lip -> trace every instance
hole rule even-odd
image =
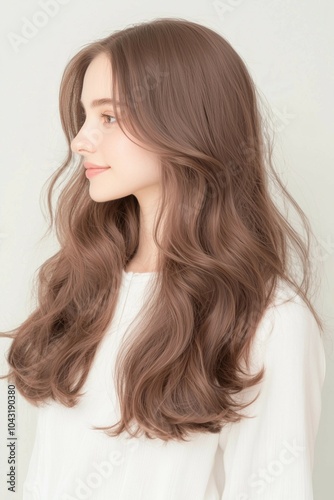
[[[87,162],[86,162],[82,165],[84,165],[85,169],[103,169],[110,168],[109,166],[105,167],[103,166],[97,165]]]
[[[111,168],[109,167],[107,168],[87,168],[85,174],[87,178],[90,178],[101,173],[105,172],[107,170]]]

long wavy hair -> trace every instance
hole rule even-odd
[[[205,26],[179,18],[161,18],[130,26],[84,46],[66,65],[60,85],[59,104],[61,121],[68,145],[67,158],[48,180],[47,204],[50,216],[49,232],[54,224],[60,249],[40,266],[35,286],[38,292],[36,308],[19,327],[1,335],[13,339],[7,357],[10,369],[7,376],[28,401],[37,406],[50,398],[70,407],[77,405],[97,349],[113,318],[124,269],[136,252],[139,241],[139,203],[134,195],[99,203],[92,201],[81,158],[75,160],[70,145],[85,121],[80,101],[85,70],[96,55],[104,53],[110,60],[113,77],[111,98],[119,97],[120,107],[114,106],[116,120],[124,132],[129,131],[161,157],[162,195],[153,236],[159,251],[156,277],[148,300],[137,324],[122,346],[116,361],[117,374],[116,385],[121,413],[120,421],[109,427],[94,427],[115,436],[125,430],[135,436],[143,432],[148,438],[184,440],[189,432],[219,432],[226,423],[239,421],[243,416],[239,412],[254,401],[238,404],[233,396],[259,383],[264,375],[264,367],[253,376],[249,372],[251,349],[257,328],[265,311],[272,303],[279,283],[285,283],[304,299],[321,329],[323,324],[310,299],[310,292],[313,261],[310,254],[310,236],[314,236],[306,215],[289,193],[275,171],[272,160],[272,144],[267,130],[264,113],[260,112],[260,95],[242,59],[221,35]],[[275,203],[269,180],[296,209],[306,230],[306,239],[291,225]],[[54,216],[52,196],[56,183],[66,172],[70,177],[59,192]],[[163,219],[163,232],[158,232]]]

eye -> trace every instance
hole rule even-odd
[[[116,118],[114,116],[105,114],[101,114],[102,117],[106,118],[108,126],[109,125],[111,125],[114,124],[109,121],[110,118],[116,120]]]
[[[106,119],[106,122],[104,122],[108,125],[111,125],[117,122],[116,118],[114,116],[106,114],[101,114],[101,117]],[[82,106],[80,110],[80,118],[83,123],[86,119],[86,115],[85,111]],[[110,122],[110,118],[111,119],[115,120],[115,122]]]

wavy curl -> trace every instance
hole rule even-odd
[[[157,279],[140,321],[117,357],[117,390],[121,413],[121,420],[111,427],[102,427],[111,437],[127,430],[131,435],[130,423],[139,424],[133,436],[143,432],[149,438],[184,440],[189,432],[219,432],[226,423],[243,419],[239,412],[251,403],[238,404],[233,396],[263,380],[264,369],[252,376],[244,370],[243,361],[249,369],[251,348],[259,322],[272,301],[279,282],[284,281],[303,297],[322,330],[322,322],[309,297],[312,273],[309,243],[312,230],[305,214],[283,185],[272,164],[272,145],[259,109],[259,94],[244,62],[224,38],[209,28],[187,20],[162,18],[128,27],[83,47],[67,64],[62,77],[59,96],[60,117],[68,146],[67,157],[48,181],[47,203],[50,216],[49,233],[54,224],[60,249],[40,267],[35,285],[38,292],[38,305],[18,328],[0,336],[13,338],[7,358],[10,368],[8,376],[28,401],[37,406],[49,398],[71,407],[77,404],[97,348],[112,322],[124,268],[135,254],[139,241],[139,205],[134,195],[101,203],[91,201],[81,159],[74,161],[70,145],[83,123],[80,99],[85,71],[95,56],[103,52],[109,57],[113,75],[112,96],[118,96],[121,103],[120,112],[114,107],[119,124],[161,156],[162,197],[153,237],[159,249]],[[298,212],[306,231],[307,241],[294,229],[275,204],[269,190],[271,181]],[[60,192],[53,216],[52,196],[57,182],[69,170],[70,178]],[[300,276],[293,275],[297,267],[292,255],[298,258]],[[157,238],[163,220],[162,237]]]

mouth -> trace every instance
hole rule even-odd
[[[112,167],[106,166],[107,167],[103,166],[96,165],[85,161],[84,166],[86,170],[90,169],[89,170],[99,169],[99,170],[111,168]]]
[[[89,178],[94,177],[94,176],[102,173],[111,168],[109,167],[105,168],[86,168],[86,170],[85,174],[87,178]]]

